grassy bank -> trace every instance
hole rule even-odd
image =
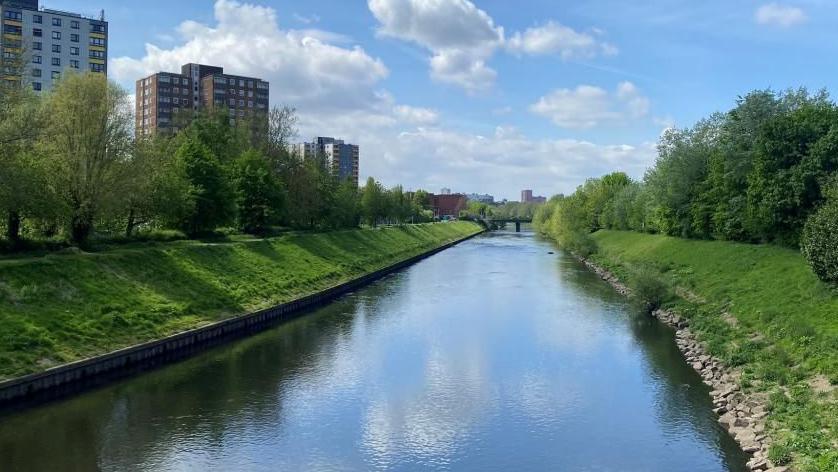
[[[31,373],[59,364],[111,351],[291,300],[329,287],[479,231],[479,225],[466,222],[388,228],[291,234],[276,238],[214,243],[183,241],[104,251],[100,253],[63,254],[0,260],[0,379]]]
[[[750,245],[717,241],[697,241],[631,232],[599,231],[593,235],[599,250],[590,259],[616,274],[630,285],[649,272],[665,283],[671,292],[665,304],[690,319],[691,328],[706,344],[710,353],[742,371],[741,386],[748,391],[764,392],[772,409],[769,422],[774,443],[771,452],[776,463],[793,462],[801,470],[838,471],[838,394],[835,387],[838,382],[838,290],[818,280],[798,251],[771,246]]]

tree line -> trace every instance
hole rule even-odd
[[[838,108],[825,91],[814,93],[800,89],[781,92],[767,90],[754,91],[738,99],[734,108],[725,113],[716,113],[688,128],[667,130],[659,140],[657,161],[639,182],[619,172],[588,180],[571,195],[554,197],[536,213],[536,223],[542,232],[547,233],[572,250],[585,254],[596,250],[589,233],[602,229],[630,230],[689,238],[775,244],[800,249],[820,277],[826,280],[838,281],[838,114]]]
[[[276,228],[327,229],[356,227],[363,222],[370,225],[428,221],[433,218],[428,192],[405,192],[400,185],[388,190],[371,177],[363,188],[334,175],[324,155],[304,159],[289,150],[290,140],[296,136],[296,112],[287,106],[271,109],[266,120],[238,120],[232,123],[225,109],[196,113],[180,132],[135,137],[133,108],[125,91],[99,74],[66,74],[50,93],[39,96],[20,83],[6,82],[0,89],[0,209],[5,238],[0,240],[2,247],[20,249],[35,241],[67,241],[81,246],[93,238],[130,239],[169,229],[191,238],[212,233],[221,227],[262,236]]]

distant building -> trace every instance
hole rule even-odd
[[[2,22],[2,37],[0,41],[0,57],[3,62],[0,72],[0,79],[14,83],[23,82],[30,85],[36,92],[49,91],[65,72],[71,71],[107,74],[108,40],[108,24],[104,19],[104,11],[96,18],[88,18],[76,13],[40,8],[38,0],[0,0],[0,18]],[[22,71],[11,68],[7,62],[16,62],[21,60],[26,63]]]
[[[521,202],[524,203],[529,202],[532,200],[533,196],[533,191],[531,190],[523,190],[521,193]]]
[[[257,78],[225,74],[223,68],[192,63],[182,66],[180,74],[163,72],[157,73],[136,82],[136,135],[148,135],[163,131],[177,132],[181,126],[187,125],[194,113],[200,110],[223,107],[229,109],[231,124],[235,124],[236,120],[248,117],[262,117],[267,124],[269,105],[269,83]]]
[[[533,190],[522,190],[521,195],[521,203],[544,203],[548,200],[543,196],[533,196]]]
[[[454,218],[458,218],[461,211],[467,207],[467,200],[465,195],[461,194],[452,194],[431,195],[431,205],[434,213],[434,217],[439,219]]]
[[[442,188],[440,192],[441,195],[450,195],[451,193],[451,189],[449,188]]]
[[[494,204],[494,196],[487,194],[479,194],[473,193],[466,196],[469,201],[474,201],[487,204]]]
[[[346,143],[342,140],[329,137],[317,137],[311,142],[307,142],[296,144],[291,146],[292,152],[294,152],[304,159],[311,159],[320,155],[324,156],[333,174],[343,180],[348,179],[358,186],[359,182],[359,174],[360,152],[358,145],[350,144]]]

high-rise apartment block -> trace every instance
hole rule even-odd
[[[521,193],[521,203],[546,203],[547,198],[543,196],[534,196],[532,190],[523,190]]]
[[[346,143],[342,140],[329,137],[317,137],[314,141],[296,144],[291,147],[292,151],[304,159],[311,159],[320,155],[324,157],[333,174],[342,180],[350,180],[357,186],[359,183],[359,170],[360,154],[358,145],[350,144]]]
[[[39,8],[38,0],[0,0],[0,20],[2,24],[2,40],[0,44],[0,55],[2,59],[1,79],[10,82],[22,81],[38,92],[50,90],[63,73],[74,71],[107,74],[108,24],[104,19],[104,12],[97,18],[88,18],[75,13]]]
[[[215,108],[224,108],[229,109],[231,124],[235,124],[236,120],[248,118],[267,119],[269,108],[269,82],[256,78],[225,74],[223,68],[192,63],[182,66],[180,74],[163,72],[157,73],[136,82],[136,135],[149,135],[158,132],[177,132],[181,127],[186,126],[196,111]]]

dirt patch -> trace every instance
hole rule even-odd
[[[836,386],[831,384],[831,383],[827,377],[821,374],[808,380],[807,383],[813,391],[817,394],[831,394],[836,390]]]

